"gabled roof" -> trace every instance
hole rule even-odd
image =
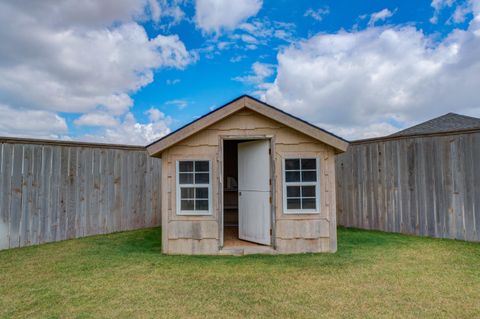
[[[348,145],[348,141],[316,126],[274,107],[247,95],[243,95],[224,105],[167,135],[147,146],[147,150],[151,156],[158,155],[166,149],[198,132],[203,129],[225,118],[242,109],[249,109],[291,128],[333,147],[338,153],[346,151]]]
[[[474,129],[480,129],[480,119],[478,118],[461,115],[454,113],[449,113],[444,115],[424,122],[406,129],[400,131],[393,134],[389,135],[389,137],[395,137],[416,135],[429,134],[450,132],[457,131],[469,130]]]

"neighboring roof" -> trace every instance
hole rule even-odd
[[[150,155],[157,155],[166,149],[207,127],[223,119],[244,108],[252,110],[309,136],[333,147],[339,152],[345,152],[348,146],[348,141],[327,131],[274,107],[247,95],[243,95],[213,111],[212,111],[156,141],[146,146]]]
[[[390,135],[387,137],[395,137],[417,135],[440,133],[468,130],[476,129],[480,129],[480,118],[471,117],[454,113],[449,113],[444,115],[424,122],[406,129],[400,131]]]

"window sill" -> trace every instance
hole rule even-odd
[[[202,216],[212,216],[212,213],[210,212],[188,212],[182,211],[175,214],[178,216],[195,216],[193,217]]]
[[[320,213],[320,211],[283,211],[283,214],[288,215],[319,215]]]

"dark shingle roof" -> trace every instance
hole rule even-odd
[[[425,134],[441,133],[448,132],[465,130],[476,129],[480,129],[480,119],[478,118],[461,115],[454,113],[449,113],[444,115],[424,122],[406,129],[400,131],[393,134],[389,135],[389,137],[405,136]]]

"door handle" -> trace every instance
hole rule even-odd
[[[238,194],[239,194],[240,197],[242,194],[240,190]]]

